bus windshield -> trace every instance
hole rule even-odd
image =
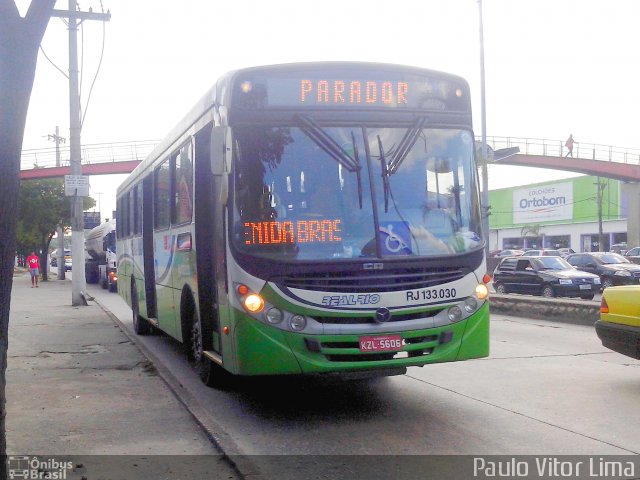
[[[424,128],[421,118],[409,127],[319,126],[310,119],[301,118],[294,126],[238,126],[234,128],[234,196],[233,241],[236,248],[246,254],[277,259],[316,260],[415,256],[428,257],[455,254],[481,248],[479,197],[473,158],[474,145],[472,133],[468,130]]]

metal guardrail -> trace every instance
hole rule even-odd
[[[532,138],[510,137],[501,137],[493,136],[487,138],[487,144],[495,150],[505,148],[520,147],[520,154],[550,156],[564,157],[568,154],[568,150],[565,146],[565,140],[553,140]],[[573,150],[573,158],[579,158],[588,159],[629,164],[640,164],[640,149],[633,149],[580,142],[580,143],[575,142]]]
[[[155,147],[160,142],[157,140],[148,140],[144,141],[119,142],[109,143],[89,144],[81,147],[81,164],[107,163],[136,160],[143,160]],[[21,170],[28,170],[34,168],[43,168],[61,166],[68,166],[70,162],[70,150],[69,146],[61,146],[60,151],[60,164],[57,165],[56,147],[40,149],[23,150],[21,158]]]
[[[91,144],[83,146],[81,152],[82,164],[86,164],[138,160],[143,160],[159,142],[158,140],[137,141]],[[509,137],[489,136],[486,143],[494,150],[505,148],[519,147],[521,154],[564,157],[568,152],[563,140],[555,140],[519,137]],[[573,157],[640,165],[640,149],[633,149],[580,142],[574,144]],[[56,151],[55,147],[41,149],[23,150],[21,161],[21,170],[27,170],[32,168],[56,167]],[[63,146],[60,150],[60,166],[69,165],[70,152],[68,146]]]

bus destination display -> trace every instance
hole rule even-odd
[[[469,99],[464,84],[449,80],[411,75],[403,75],[396,78],[378,73],[367,77],[355,78],[349,75],[317,77],[307,75],[298,77],[262,76],[241,81],[236,94],[236,105],[244,108],[261,109],[273,107],[296,107],[373,108],[416,109],[434,111],[466,111],[470,110]]]
[[[324,220],[273,221],[244,222],[244,244],[253,246],[262,245],[283,244],[324,243],[336,243],[342,241],[341,235],[341,219],[326,219]]]

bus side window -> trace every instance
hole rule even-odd
[[[154,229],[163,229],[168,227],[170,222],[170,214],[171,210],[170,205],[171,196],[170,195],[171,188],[169,163],[166,159],[154,172]]]
[[[175,174],[173,177],[175,184],[173,189],[174,195],[173,205],[174,211],[173,215],[174,223],[179,224],[190,222],[192,217],[193,204],[192,200],[193,196],[193,172],[192,147],[190,143],[182,147],[175,161]]]

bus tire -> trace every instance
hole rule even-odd
[[[191,363],[203,382],[206,386],[219,389],[229,387],[232,375],[215,363],[203,353],[211,348],[212,331],[207,326],[202,323],[199,316],[196,311],[193,298],[190,294],[185,295],[183,292],[183,299],[181,307],[183,318],[183,325],[185,325],[185,334],[183,334],[183,341],[186,353]]]
[[[151,334],[151,326],[146,319],[139,315],[139,309],[138,298],[135,283],[132,283],[131,298],[132,317],[133,323],[133,328],[135,333],[142,336]]]

